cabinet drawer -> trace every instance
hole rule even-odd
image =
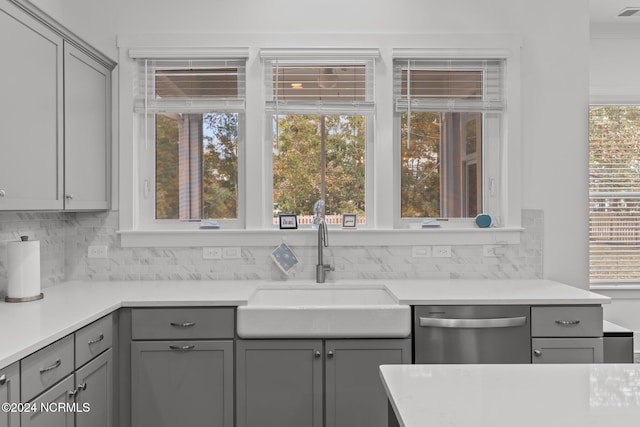
[[[0,370],[0,403],[20,403],[20,394],[19,363],[17,362]],[[20,414],[17,412],[2,411],[0,414],[0,426],[5,427],[19,427]]]
[[[26,402],[53,385],[72,372],[74,368],[74,344],[73,335],[70,335],[44,348],[21,360],[21,383],[22,401]]]
[[[150,309],[132,309],[132,339],[168,339],[175,340],[234,338],[234,312],[233,308],[154,308]]]
[[[86,326],[75,333],[75,367],[78,368],[107,349],[112,347],[113,341],[113,318],[111,314]]]
[[[602,306],[568,306],[538,307],[534,306],[531,310],[531,325],[533,337],[601,337],[603,328]]]
[[[532,340],[532,363],[603,363],[603,338],[537,338]]]

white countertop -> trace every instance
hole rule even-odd
[[[401,427],[549,427],[553,426],[572,427],[635,427],[640,425],[640,365],[628,364],[592,364],[562,365],[386,365],[381,367],[381,377]]]
[[[314,285],[311,281],[268,282],[260,281],[164,281],[138,282],[65,282],[44,289],[45,299],[24,303],[0,303],[0,369],[65,336],[101,317],[122,307],[161,306],[231,306],[244,305],[257,287],[262,286],[290,284],[297,285],[303,284]],[[343,284],[385,284],[401,304],[413,305],[432,304],[511,304],[602,304],[610,302],[610,298],[548,280],[439,280],[379,281],[369,280],[365,281],[347,281],[332,283],[336,286]]]

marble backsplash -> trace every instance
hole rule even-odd
[[[117,211],[96,213],[0,213],[0,294],[5,293],[7,284],[6,257],[6,241],[19,239],[20,235],[29,235],[30,239],[41,241],[41,271],[43,288],[64,280],[284,280],[288,278],[272,263],[270,256],[273,247],[242,247],[241,259],[225,260],[203,260],[201,248],[121,248],[117,231],[118,217]],[[451,258],[412,258],[410,246],[329,247],[324,254],[336,270],[330,276],[335,279],[406,279],[429,278],[466,279],[474,278],[501,279],[511,278],[518,279],[541,278],[543,265],[543,212],[539,210],[522,210],[522,222],[525,229],[520,245],[507,245],[502,255],[484,258],[481,245],[453,245]],[[316,251],[315,247],[291,247],[301,260],[288,279],[313,279],[315,275]],[[86,257],[89,245],[108,245],[108,259],[94,259]]]

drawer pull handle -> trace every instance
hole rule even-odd
[[[171,325],[175,327],[179,327],[184,328],[195,326],[195,322],[184,322],[180,323],[176,322],[171,322]]]
[[[524,317],[502,318],[487,318],[475,319],[453,318],[429,318],[419,317],[419,325],[422,327],[457,328],[467,328],[474,329],[493,328],[516,327],[525,325],[528,317],[522,316]]]
[[[42,374],[53,370],[57,368],[61,365],[61,360],[59,359],[57,359],[51,366],[44,368],[41,369],[40,372]]]
[[[6,382],[6,375],[4,374],[0,376],[0,385],[4,385]]]
[[[104,338],[104,334],[101,333],[98,338],[91,340],[88,341],[88,345],[92,345],[97,343],[103,340]]]
[[[580,320],[556,320],[555,323],[559,325],[566,326],[576,325],[580,323]]]
[[[183,346],[170,345],[169,348],[173,350],[185,351],[194,349],[195,347],[195,345],[181,345]]]

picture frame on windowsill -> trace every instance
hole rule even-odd
[[[279,217],[279,228],[282,229],[297,229],[298,227],[297,215],[293,214],[280,214]]]
[[[357,214],[343,214],[342,219],[342,227],[346,229],[355,229],[357,225]]]

